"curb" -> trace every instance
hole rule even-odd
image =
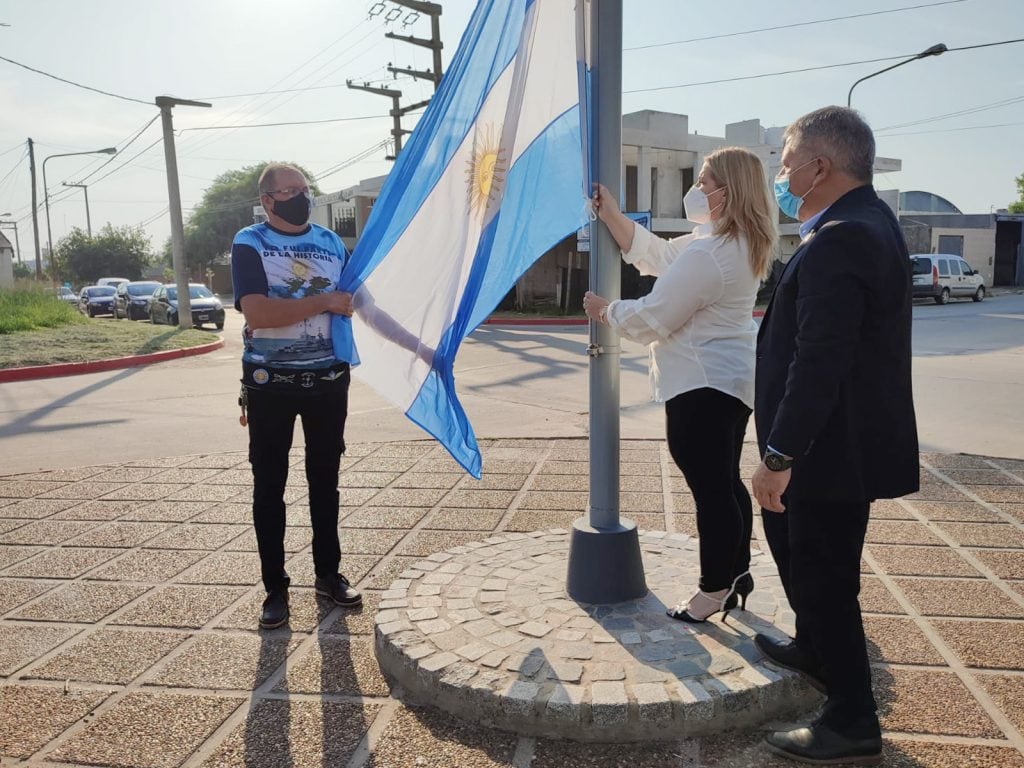
[[[551,317],[489,317],[481,324],[488,325],[538,326],[567,325],[572,326],[587,325],[590,321],[585,317],[549,316]],[[764,317],[764,310],[754,310],[751,315],[756,318]]]
[[[163,351],[150,354],[76,363],[66,363],[38,366],[30,366],[0,370],[0,383],[4,383],[99,372],[126,368],[171,360],[191,356],[199,355],[214,351],[224,346],[224,340],[219,338],[216,342],[187,348]]]

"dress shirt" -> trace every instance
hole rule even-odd
[[[752,409],[754,397],[754,370],[757,327],[751,315],[760,281],[750,269],[746,241],[714,234],[711,225],[700,225],[690,234],[667,241],[636,225],[630,250],[622,256],[626,262],[635,265],[642,274],[658,276],[651,293],[638,299],[611,301],[606,316],[609,325],[625,337],[650,346],[651,399],[662,402],[687,391],[708,387],[736,397]]]

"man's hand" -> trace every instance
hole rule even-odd
[[[351,293],[335,291],[329,293],[323,294],[325,303],[325,311],[350,317],[352,316],[354,310],[353,305],[353,297]]]
[[[755,498],[762,508],[773,512],[781,513],[786,510],[781,498],[789,485],[792,470],[772,471],[762,462],[755,471],[752,480],[752,486]]]

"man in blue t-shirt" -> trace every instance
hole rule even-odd
[[[339,346],[342,354],[336,355],[332,335],[331,313],[350,318],[353,312],[352,295],[337,288],[350,256],[338,236],[326,228],[308,222],[312,206],[308,184],[302,172],[290,165],[268,164],[259,178],[260,199],[269,221],[242,229],[234,238],[231,256],[235,306],[245,317],[242,388],[241,400],[249,431],[249,458],[253,474],[253,517],[266,596],[258,624],[267,630],[285,624],[289,616],[288,592],[289,578],[284,567],[285,495],[295,418],[300,416],[305,440],[305,470],[308,483],[316,593],[348,608],[361,605],[361,596],[339,572],[340,550],[337,527],[339,502],[338,479],[344,439],[351,362],[356,360],[350,332]]]

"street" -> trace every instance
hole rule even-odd
[[[95,374],[4,384],[0,387],[0,470],[5,474],[185,454],[245,450],[247,432],[238,425],[237,399],[242,317],[229,308],[224,335],[226,347],[210,354],[149,366]],[[914,306],[914,381],[921,449],[1024,459],[1024,295],[1006,293],[978,304],[962,301],[943,306],[921,301]],[[587,330],[583,326],[544,327],[484,325],[462,345],[456,367],[459,394],[478,437],[580,437],[588,431]],[[625,341],[621,365],[621,433],[623,438],[660,438],[663,433],[662,407],[648,401],[647,356],[644,347]],[[426,435],[356,378],[351,392],[347,442],[418,439]]]

